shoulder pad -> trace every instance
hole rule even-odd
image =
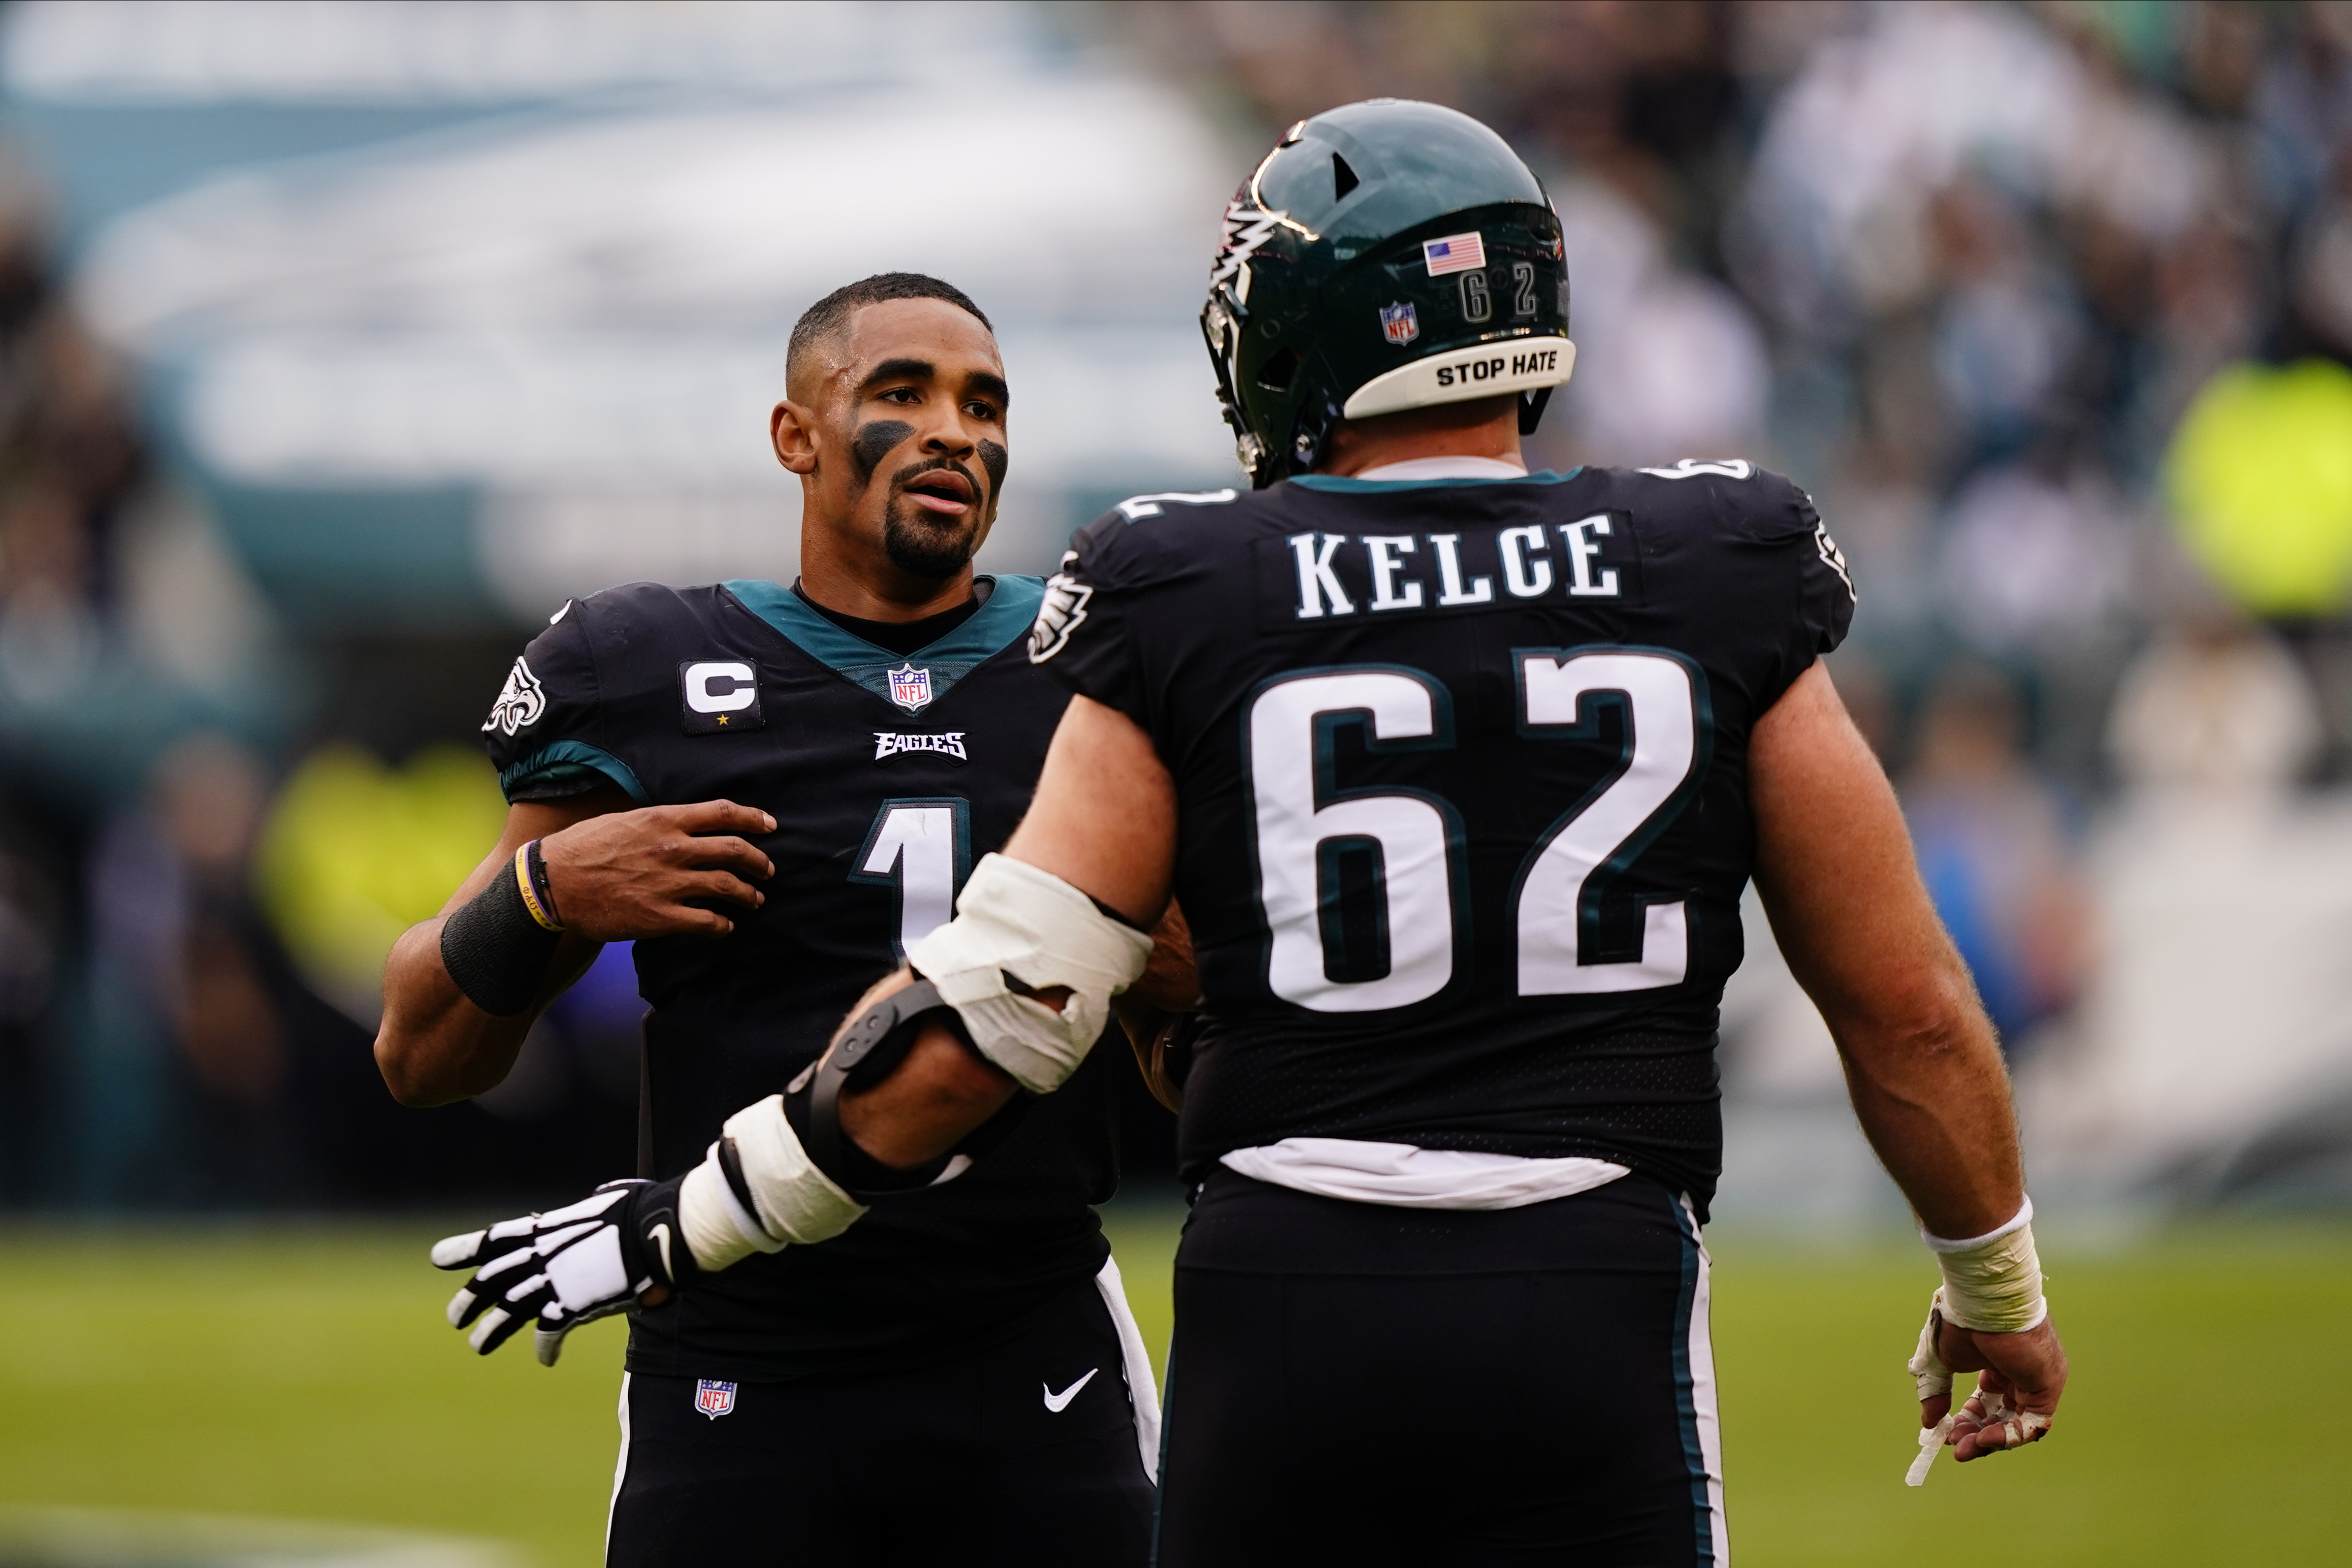
[[[1237,499],[1239,492],[1232,486],[1214,490],[1193,492],[1167,492],[1140,495],[1118,502],[1112,510],[1129,523],[1163,516],[1170,506],[1195,508],[1230,505]]]
[[[1671,481],[1709,476],[1734,480],[1746,480],[1765,472],[1745,459],[1702,460],[1684,457],[1670,466],[1642,467],[1634,471],[1654,477]]]

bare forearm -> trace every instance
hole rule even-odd
[[[911,1170],[946,1155],[1008,1103],[1017,1089],[1012,1079],[966,1049],[944,1023],[931,1023],[922,1030],[905,1059],[885,1080],[864,1091],[843,1095],[840,1125],[861,1148],[885,1166]]]
[[[1930,1232],[1956,1239],[1984,1234],[2008,1220],[2021,1204],[2023,1184],[2009,1084],[1990,1030],[1970,997],[1968,1009],[1955,1008],[1940,1024],[1912,1030],[1846,1030],[1838,1040],[1855,1113],[1871,1145]]]
[[[638,810],[617,787],[608,787],[556,801],[514,803],[499,842],[453,894],[438,916],[412,927],[397,941],[385,967],[383,1021],[374,1049],[379,1068],[396,1100],[413,1106],[438,1105],[483,1092],[503,1081],[538,1013],[589,967],[604,942],[680,934],[725,935],[734,923],[699,900],[757,907],[762,896],[741,878],[765,879],[774,869],[767,856],[733,833],[773,831],[769,814],[723,801]],[[446,921],[500,877],[511,876],[517,850],[533,839],[541,842],[557,910],[566,925],[522,1011],[494,1014],[477,1005],[452,979],[443,961],[441,940]]]
[[[1980,1235],[2011,1218],[2021,1202],[2022,1185],[2009,1087],[1993,1030],[1917,874],[1906,830],[1892,790],[1822,669],[1816,665],[1759,721],[1751,738],[1749,791],[1757,823],[1756,883],[1791,970],[1822,1013],[1842,1054],[1858,1119],[1875,1150],[1931,1232],[1956,1239]]]
[[[444,967],[440,952],[441,918],[437,917],[404,932],[387,962],[384,987],[385,1013],[374,1045],[375,1060],[394,1098],[405,1106],[425,1107],[445,1104],[484,1092],[503,1082],[540,1011],[592,962],[598,946],[567,936],[555,952],[536,1005],[525,1013],[502,1018],[484,1011],[462,993]]]

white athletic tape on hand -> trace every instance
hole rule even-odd
[[[783,1114],[783,1095],[771,1095],[728,1116],[723,1134],[733,1140],[760,1229],[777,1246],[759,1246],[750,1250],[775,1250],[781,1246],[811,1246],[848,1230],[866,1208],[816,1167]],[[735,1204],[714,1149],[699,1167],[718,1178],[718,1192],[706,1181],[679,1184],[677,1222],[697,1261],[708,1270],[721,1270],[744,1253],[732,1254],[723,1237],[736,1230],[736,1219],[714,1205],[719,1191]],[[705,1258],[694,1237],[709,1239],[714,1258]]]
[[[1948,1442],[1958,1418],[1956,1415],[1948,1413],[1932,1427],[1923,1428],[1919,1435],[1920,1452],[1912,1463],[1906,1476],[1906,1485],[1914,1488],[1922,1486],[1935,1459]]]
[[[756,1217],[743,1207],[728,1181],[719,1162],[718,1144],[712,1144],[705,1161],[688,1173],[681,1185],[678,1207],[680,1228],[687,1246],[698,1266],[707,1270],[722,1270],[755,1252],[771,1253],[782,1250],[786,1242],[768,1234]]]
[[[909,948],[908,961],[957,1011],[977,1051],[1033,1093],[1050,1093],[1075,1072],[1109,1020],[1109,1002],[1142,972],[1152,948],[1150,936],[1104,915],[1084,893],[1042,869],[992,852],[982,859],[959,897],[957,917]],[[1007,974],[1034,991],[1066,987],[1072,993],[1059,1011],[1010,990]]]
[[[2004,1396],[1997,1391],[1980,1388],[1975,1397],[1985,1417],[1979,1429],[1998,1426],[2001,1429],[2006,1449],[2022,1447],[2051,1424],[2049,1416],[2036,1413],[2019,1411],[2009,1406]]]
[[[2038,1326],[2047,1315],[2042,1276],[2031,1225],[2032,1207],[2029,1197],[2013,1218],[1985,1235],[1956,1242],[1921,1232],[1924,1242],[1936,1253],[1943,1274],[1942,1311],[1948,1322],[1976,1332],[2021,1333]]]
[[[1906,1368],[1915,1376],[1920,1401],[1950,1393],[1953,1380],[1952,1370],[1942,1362],[1937,1342],[1944,1299],[1944,1291],[1939,1286],[1931,1296],[1930,1310],[1916,1347]]]
[[[1944,1293],[1940,1287],[1931,1295],[1930,1309],[1915,1351],[1906,1367],[1914,1377],[1921,1402],[1951,1393],[1954,1373],[1941,1359],[1937,1343]],[[1956,1410],[1948,1412],[1935,1426],[1921,1429],[1918,1439],[1921,1450],[1906,1472],[1906,1486],[1922,1487],[1937,1454],[1947,1443],[1958,1417]]]
[[[1958,1423],[1964,1417],[1977,1423],[1979,1431],[1996,1425],[2002,1427],[2005,1448],[2020,1448],[2051,1425],[2046,1415],[2013,1412],[1999,1392],[1980,1386],[1969,1397],[1979,1411],[1968,1411],[1965,1405],[1956,1405],[1933,1427],[1920,1431],[1921,1452],[1906,1472],[1906,1485],[1922,1486],[1938,1451],[1949,1442]],[[1955,1374],[1942,1360],[1937,1342],[1939,1323],[1949,1319],[1946,1310],[1946,1289],[1940,1286],[1931,1296],[1930,1310],[1915,1352],[1906,1364],[1922,1402],[1939,1396],[1950,1396]]]

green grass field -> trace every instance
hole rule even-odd
[[[2195,1228],[2114,1253],[2043,1249],[2076,1375],[2056,1434],[2034,1452],[1961,1469],[1941,1462],[1922,1491],[1900,1484],[1912,1454],[1910,1385],[1902,1370],[1933,1275],[1924,1254],[1896,1246],[1790,1256],[1754,1239],[1719,1239],[1714,1320],[1723,1396],[1732,1540],[1742,1566],[1915,1563],[1931,1553],[2020,1552],[2038,1567],[2342,1562],[2352,1553],[2352,1444],[2338,1406],[2352,1375],[2352,1232],[2335,1227]],[[422,1261],[436,1227],[420,1224],[329,1228],[0,1232],[0,1503],[128,1508],[389,1525],[511,1541],[547,1568],[595,1563],[614,1452],[620,1325],[594,1324],[549,1372],[517,1347],[478,1361],[439,1318],[452,1282]],[[1148,1340],[1165,1345],[1173,1214],[1120,1213],[1113,1236]]]

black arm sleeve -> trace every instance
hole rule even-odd
[[[538,924],[527,907],[509,862],[474,898],[446,917],[442,928],[440,948],[445,967],[462,993],[484,1011],[495,1017],[512,1017],[527,1011],[536,1000],[562,936]]]

